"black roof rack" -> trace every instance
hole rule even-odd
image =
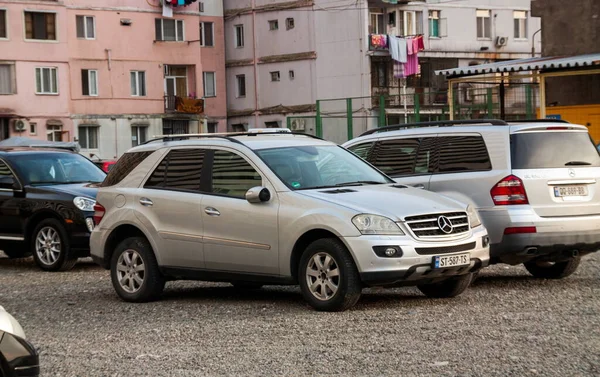
[[[512,123],[571,123],[567,121],[562,119],[549,118],[547,119],[534,119],[514,120],[509,120],[505,122]]]
[[[297,132],[287,132],[275,131],[271,132],[267,131],[261,132],[242,132],[222,133],[188,134],[160,135],[162,136],[144,142],[142,145],[160,141],[169,141],[188,140],[192,138],[196,138],[200,139],[205,138],[215,138],[227,140],[239,144],[245,144],[241,141],[233,137],[242,136],[251,136],[274,135],[287,135],[304,136],[320,140],[324,140],[323,139],[315,135]]]
[[[364,136],[376,133],[378,132],[396,130],[409,128],[430,127],[441,127],[458,125],[481,124],[499,125],[502,126],[508,125],[507,121],[496,119],[471,119],[469,120],[453,120],[437,121],[423,122],[400,124],[381,127],[369,130],[361,134],[360,136]]]

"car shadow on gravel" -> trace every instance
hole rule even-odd
[[[26,271],[36,271],[43,272],[34,262],[33,257],[23,258],[19,258],[11,259],[0,255],[0,269],[9,268],[13,270]],[[67,273],[71,271],[77,271],[96,270],[101,269],[101,267],[92,262],[91,259],[80,259],[71,270],[64,272],[59,273]]]

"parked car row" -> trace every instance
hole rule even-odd
[[[0,246],[12,258],[32,253],[38,266],[48,271],[68,270],[79,256],[91,255],[95,262],[109,270],[115,291],[124,301],[143,302],[159,298],[167,280],[189,279],[228,282],[241,289],[256,289],[266,284],[298,284],[308,304],[319,310],[334,311],[347,309],[359,300],[363,286],[415,285],[428,297],[453,297],[464,291],[478,272],[491,263],[524,264],[535,277],[562,278],[574,273],[583,255],[600,249],[600,205],[597,180],[600,176],[600,156],[585,127],[552,121],[509,123],[496,120],[434,122],[385,127],[369,131],[341,147],[310,135],[293,133],[285,129],[260,129],[225,135],[172,135],[153,140],[126,152],[106,175],[85,157],[64,151],[16,148],[0,150],[0,192],[3,227]]]

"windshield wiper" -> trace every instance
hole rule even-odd
[[[583,166],[592,165],[591,163],[583,161],[570,161],[565,164],[565,166]]]
[[[341,183],[335,184],[336,187],[343,186],[359,186],[365,184],[384,184],[387,182],[374,181],[364,180],[362,181],[354,181]]]

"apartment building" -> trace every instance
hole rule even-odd
[[[78,0],[24,0],[17,2],[0,2],[0,48],[3,52],[0,63],[0,138],[17,135],[50,140],[78,141],[84,154],[107,158],[116,158],[128,149],[158,134],[225,131],[226,126],[226,108],[222,3],[218,1],[195,2],[188,6],[175,8],[172,15],[163,16],[163,7],[159,0],[106,0],[101,3]]]

